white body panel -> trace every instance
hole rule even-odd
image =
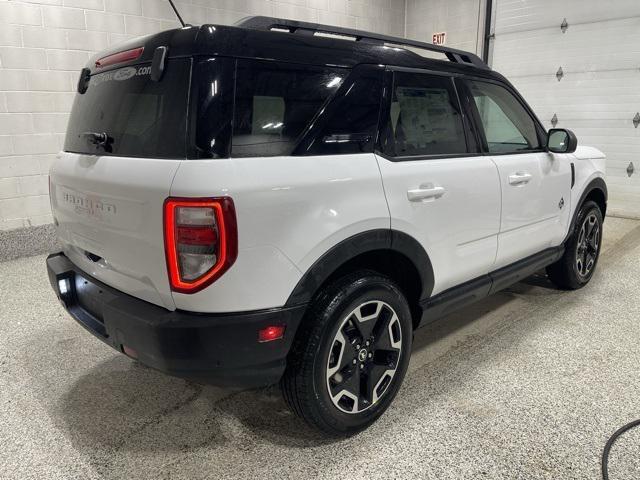
[[[58,223],[58,236],[64,251],[70,260],[92,276],[108,285],[138,298],[169,309],[175,309],[169,286],[164,253],[163,220],[163,202],[168,197],[172,179],[181,161],[175,160],[110,157],[61,153],[52,165],[50,173],[52,210],[54,218]],[[86,251],[103,258],[95,262],[86,257]]]
[[[237,260],[230,270],[208,288],[193,294],[172,294],[177,308],[193,311],[214,312],[241,311],[283,306],[302,275],[319,258],[337,243],[358,233],[373,229],[389,229],[389,214],[376,160],[373,154],[296,157],[242,158],[184,161],[177,173],[171,189],[171,196],[203,197],[230,196],[234,200],[238,223],[239,251]]]
[[[571,191],[571,218],[578,207],[581,196],[587,186],[596,178],[605,178],[607,169],[605,164],[609,161],[602,152],[596,148],[584,146],[579,146],[572,156],[575,167],[575,184]]]
[[[406,233],[419,241],[429,256],[433,267],[435,280],[433,295],[437,293],[492,271],[497,249],[497,237],[500,226],[501,195],[498,172],[490,157],[477,156],[464,158],[433,159],[393,162],[378,156],[379,163],[391,216],[391,228]],[[441,197],[416,202],[408,201],[407,192],[422,186],[442,187],[444,191]]]
[[[434,295],[563,241],[582,192],[591,179],[604,175],[604,155],[596,149],[581,146],[573,155],[532,154],[495,157],[486,156],[394,162],[370,154],[306,157],[243,158],[181,161],[60,154],[51,169],[52,207],[65,254],[83,270],[106,284],[131,295],[169,309],[205,312],[230,312],[282,307],[305,272],[325,253],[340,241],[367,230],[392,228],[418,239],[429,256],[434,270]],[[191,295],[170,292],[165,262],[162,220],[163,203],[168,196],[185,197],[229,196],[234,200],[238,223],[239,251],[235,265],[211,286]],[[443,187],[439,197],[410,202],[407,192],[422,187]],[[523,188],[508,185],[508,174],[525,167],[535,178]],[[569,193],[566,167],[573,161],[576,167],[576,183]],[[556,205],[561,195],[567,195],[562,211]],[[98,261],[89,260],[86,251],[103,258]]]
[[[523,154],[492,156],[499,171],[502,194],[502,216],[495,269],[503,267],[523,258],[560,244],[566,235],[570,219],[571,180],[570,155],[556,155],[544,152]]]
[[[496,0],[495,5],[495,39],[493,43],[492,67],[509,78],[527,100],[547,127],[551,127],[551,119],[556,115],[558,128],[569,128],[575,132],[581,145],[593,145],[607,154],[607,182],[609,189],[608,213],[640,218],[640,127],[634,127],[633,119],[640,110],[640,81],[638,71],[638,45],[640,41],[640,2],[636,0],[611,0],[607,2],[592,0]],[[563,18],[567,18],[568,28],[564,33],[560,28]],[[561,66],[564,74],[559,82],[555,75]],[[633,162],[634,172],[629,176],[627,170]]]

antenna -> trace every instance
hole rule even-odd
[[[177,17],[180,22],[183,28],[187,26],[180,15],[176,7],[173,2],[173,0],[168,0]]]

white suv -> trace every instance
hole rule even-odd
[[[403,379],[411,353],[413,329],[504,288],[545,267],[551,280],[561,288],[576,289],[590,281],[598,258],[607,199],[602,152],[580,146],[570,130],[546,130],[512,85],[471,53],[364,32],[255,16],[235,26],[186,27],[146,37],[97,56],[81,73],[64,147],[50,171],[51,203],[63,251],[47,258],[50,283],[71,315],[99,339],[140,362],[168,373],[225,385],[260,386],[280,381],[288,405],[308,422],[330,434],[349,434],[367,427],[389,407]]]

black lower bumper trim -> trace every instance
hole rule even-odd
[[[95,336],[115,349],[136,357],[141,363],[166,373],[224,386],[240,386],[247,387],[267,385],[277,382],[284,371],[287,355],[306,306],[299,306],[238,313],[207,314],[179,311],[170,311],[126,294],[106,285],[91,277],[77,267],[62,253],[50,255],[47,259],[47,268],[51,285],[70,315]],[[262,343],[258,342],[258,330],[271,325],[286,325],[283,339]]]

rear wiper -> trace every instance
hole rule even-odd
[[[91,143],[98,147],[102,147],[106,152],[111,152],[111,145],[114,140],[111,136],[110,138],[106,132],[99,133],[97,132],[83,132],[80,136],[84,138]]]

